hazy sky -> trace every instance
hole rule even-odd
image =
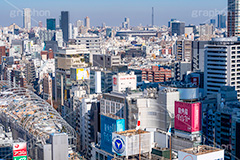
[[[18,25],[22,26],[23,19],[20,11],[24,8],[31,8],[34,12],[32,18],[32,25],[37,25],[36,21],[43,21],[44,25],[47,17],[53,17],[57,19],[57,25],[61,10],[69,11],[70,15],[70,22],[75,23],[77,19],[83,20],[85,16],[89,16],[91,20],[91,25],[100,26],[104,21],[109,26],[120,26],[124,18],[125,17],[129,17],[132,26],[136,26],[142,24],[143,26],[151,24],[151,8],[154,7],[155,11],[155,25],[167,25],[167,23],[172,17],[185,22],[187,24],[196,24],[209,22],[209,19],[214,18],[219,13],[226,10],[227,0],[0,0],[0,4],[1,8],[0,13],[0,25],[7,26],[15,22]]]

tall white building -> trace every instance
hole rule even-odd
[[[24,13],[23,18],[23,25],[25,26],[22,26],[26,29],[30,30],[31,28],[31,9],[29,8],[25,8],[23,12]]]
[[[205,88],[204,93],[205,95],[212,94],[216,93],[220,91],[221,86],[234,86],[236,91],[238,92],[238,99],[240,99],[240,47],[240,43],[236,41],[232,41],[235,39],[218,39],[218,41],[214,41],[210,44],[205,46],[205,68],[204,70],[206,74],[204,74],[204,90]]]

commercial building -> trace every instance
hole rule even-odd
[[[112,151],[116,154],[121,157],[125,157],[128,159],[129,156],[132,156],[142,154],[148,154],[150,159],[151,155],[151,151],[152,149],[151,142],[151,133],[146,131],[140,130],[126,130],[128,131],[118,132],[112,133],[112,142],[113,146],[112,147]]]
[[[67,43],[69,38],[69,12],[67,11],[62,11],[61,14],[60,25],[61,31],[62,29],[64,43]]]
[[[117,116],[125,119],[125,128],[128,129],[135,129],[138,116],[137,99],[141,97],[142,97],[142,92],[134,92],[124,93],[112,92],[110,93],[104,93],[100,103],[100,113],[103,114],[109,113],[113,114]]]
[[[31,28],[31,9],[29,8],[25,8],[23,11],[23,27],[26,29],[30,30]]]
[[[240,75],[240,68],[239,64],[240,60],[238,60],[240,57],[240,44],[238,41],[234,41],[231,39],[221,39],[218,41],[214,41],[205,47],[205,66],[204,72],[207,74],[204,74],[204,90],[205,88],[204,94],[206,95],[216,93],[220,91],[221,86],[234,86],[235,88],[238,93],[238,98],[240,98],[240,91],[239,80],[238,76]]]
[[[46,20],[47,28],[47,30],[56,30],[56,19],[52,18],[50,18]]]
[[[113,154],[112,149],[112,133],[115,132],[120,132],[125,131],[125,121],[124,119],[111,114],[104,114],[106,115],[101,115],[101,149],[111,154]]]
[[[69,106],[66,104],[68,104],[67,100],[71,97],[71,90],[73,86],[77,86],[81,85],[81,84],[89,89],[88,82],[84,83],[90,79],[90,75],[87,63],[85,63],[84,55],[90,53],[84,48],[73,46],[69,46],[69,48],[65,48],[61,49],[56,53],[55,54],[55,72],[56,76],[55,81],[55,101],[58,105],[63,107],[58,109],[64,114],[67,113],[67,108],[64,107],[64,102],[66,102],[65,106]]]
[[[122,73],[118,73],[118,74],[113,76],[113,91],[116,92],[123,92],[127,90],[125,89],[136,90],[137,85],[136,82],[137,82],[136,79],[136,74],[135,76],[134,72],[129,73],[131,74]]]
[[[160,123],[158,124],[161,125],[157,128],[159,129],[166,132],[168,131],[170,124],[172,125],[170,126],[174,126],[174,118],[175,108],[174,110],[175,105],[175,101],[179,101],[180,99],[180,95],[179,91],[176,90],[178,89],[172,88],[164,87],[160,87],[158,93],[158,101],[160,113],[159,118]]]
[[[204,145],[196,147],[193,148],[183,149],[179,151],[178,152],[178,159],[181,160],[189,159],[194,160],[224,160],[224,150],[213,147],[208,146]]]

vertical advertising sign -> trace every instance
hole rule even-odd
[[[26,142],[21,142],[17,143],[13,143],[13,160],[27,160],[27,146]]]
[[[175,102],[175,129],[176,129],[188,132],[196,132],[201,130],[201,103],[191,103],[179,102]]]

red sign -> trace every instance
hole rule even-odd
[[[27,156],[27,151],[24,149],[20,150],[13,150],[13,157],[22,156]]]
[[[23,156],[27,156],[27,148],[26,143],[14,143],[13,146],[13,157]]]
[[[196,132],[201,130],[201,103],[191,103],[179,102],[175,102],[175,123],[174,125],[175,129],[176,129],[189,132]]]
[[[113,85],[115,85],[116,87],[117,83],[117,78],[115,77],[113,77]]]
[[[192,77],[191,80],[191,82],[197,86],[199,86],[199,77]]]

